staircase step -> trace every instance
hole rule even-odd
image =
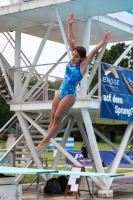
[[[32,134],[36,133],[41,133],[37,130],[35,128],[34,130],[30,130],[31,135]],[[46,129],[49,127],[47,125]],[[42,126],[41,125],[41,127],[42,127]],[[45,130],[45,131],[46,131],[47,130]],[[40,135],[41,135],[42,134],[40,134]]]
[[[40,119],[38,123],[40,124],[45,123],[43,124],[48,123],[49,125],[50,121],[51,120],[46,119],[48,120],[44,119],[41,119],[41,121]]]
[[[33,141],[34,145],[39,144],[41,140],[37,140],[39,141]]]
[[[41,125],[42,128],[48,128],[48,125]]]
[[[30,133],[41,133],[39,131],[34,129],[35,130],[30,130]]]
[[[25,160],[23,164],[23,160],[22,163],[18,163],[18,162],[15,163],[15,167],[23,167],[24,163],[25,165]]]
[[[41,139],[45,137],[42,135],[33,135],[30,137],[37,139]]]
[[[15,161],[25,161],[29,160],[29,158],[25,158],[15,157]]]
[[[15,152],[15,155],[29,155],[29,152]]]
[[[13,98],[9,95],[5,95],[5,99],[11,99]]]
[[[8,92],[5,90],[0,90],[0,93],[3,94],[4,92],[4,94]]]
[[[7,87],[7,85],[0,84],[0,89],[8,88]]]
[[[16,149],[26,149],[26,147],[24,146],[17,146]]]
[[[50,114],[46,114],[48,115],[43,115],[42,119],[47,120],[49,120],[51,116]]]
[[[0,76],[0,81],[4,81],[5,83],[5,79],[4,76]]]

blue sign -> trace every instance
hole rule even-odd
[[[100,117],[103,118],[107,118],[111,119],[120,120],[133,121],[133,71],[124,68],[118,67],[103,63],[102,66],[102,73],[101,84],[102,98],[100,112]]]
[[[112,163],[116,155],[117,151],[114,150],[110,151],[105,150],[101,150],[99,151],[101,159],[101,160],[105,162],[104,163],[108,166]],[[69,153],[77,160],[82,164],[83,164],[83,156],[81,151],[79,150],[67,150],[68,152]],[[131,164],[122,157],[121,162],[120,160],[119,166],[132,166]],[[133,151],[126,151],[124,152],[132,161],[133,159]],[[90,159],[89,154],[88,157],[86,165],[92,165],[92,163]],[[66,156],[66,163],[69,164],[74,164],[69,160]]]
[[[80,150],[67,150],[68,152],[69,153],[77,160],[82,164],[83,164],[83,158],[82,151]],[[89,155],[88,154],[88,159],[86,161],[86,165],[91,165],[92,163]],[[74,164],[69,160],[66,156],[66,163],[69,164]]]

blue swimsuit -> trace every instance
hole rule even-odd
[[[66,65],[66,69],[64,79],[59,89],[60,96],[60,100],[64,98],[66,96],[70,94],[73,94],[76,99],[76,90],[75,92],[76,86],[78,83],[83,77],[81,74],[80,70],[80,66],[79,64],[75,66],[71,66],[70,62]]]

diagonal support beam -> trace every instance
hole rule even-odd
[[[130,50],[133,46],[133,42],[132,42],[121,55],[115,62],[115,63],[112,65],[117,66],[126,55]]]
[[[82,108],[84,109],[81,109],[82,114],[86,129],[87,132],[90,145],[93,155],[94,160],[96,165],[96,168],[97,172],[105,173],[104,172],[102,165],[100,156],[99,151],[98,149],[96,140],[93,128],[91,122],[90,116],[87,108]]]
[[[128,124],[123,137],[117,153],[112,164],[110,168],[110,173],[114,173],[116,172],[118,167],[123,154],[125,149],[128,142],[128,140],[132,131],[133,127],[133,122],[129,122],[129,124]],[[111,180],[108,180],[109,185],[111,186],[113,179],[109,179]]]
[[[100,83],[98,82],[89,93],[87,96],[87,98],[91,98],[93,94],[97,91]],[[101,81],[100,80],[100,82],[101,82]]]
[[[44,80],[46,78],[47,78],[48,75],[55,69],[58,64],[54,64],[53,67],[50,68],[50,70],[48,70],[48,72],[34,85],[31,90],[27,93],[26,94],[23,99],[22,101],[24,101],[28,98],[30,97],[30,96],[36,89]],[[65,52],[57,62],[61,62],[62,59],[66,56],[66,52]]]
[[[48,27],[44,37],[42,40],[37,53],[33,62],[33,65],[36,65],[39,59],[45,44],[48,38],[53,26],[51,23]],[[30,70],[24,83],[19,97],[21,103],[23,97],[26,92],[28,85],[32,76],[33,72],[35,69],[35,67],[32,67]]]
[[[73,116],[71,117],[70,118],[70,119],[66,129],[60,145],[64,148],[68,139],[69,136],[72,128],[75,121],[75,117]],[[54,169],[56,169],[57,166],[61,157],[62,153],[61,151],[57,151],[57,153],[52,165],[51,170]],[[52,178],[53,176],[54,175],[50,174],[48,175],[48,179]]]
[[[55,9],[57,17],[61,31],[64,42],[66,49],[69,59],[71,59],[71,57],[68,43],[66,35],[64,29],[63,24],[61,20],[61,18],[59,14],[58,8],[59,7],[55,6]]]
[[[84,20],[84,31],[83,42],[83,46],[86,48],[87,54],[89,53],[90,39],[91,23],[91,18],[87,18],[85,19]],[[87,79],[88,71],[87,71],[84,76],[82,80],[81,79],[80,87],[81,85],[80,93],[80,97],[81,99],[85,99],[87,95]]]
[[[104,16],[96,16],[91,18],[93,19],[91,20],[96,20],[103,23],[111,26],[124,31],[128,33],[133,34],[133,27],[130,27],[132,26],[125,23],[119,21],[119,20],[111,18],[112,17]]]
[[[80,119],[77,117],[76,120],[78,127],[82,136],[84,142],[86,146],[88,152],[90,156],[91,160],[94,160],[92,152],[90,145],[90,143],[86,134],[85,128],[84,127]]]
[[[98,130],[94,127],[93,128],[95,133],[101,138],[114,149],[117,151],[118,151],[118,148],[106,137]],[[127,155],[123,153],[123,158],[125,158],[125,160],[126,160],[131,164],[133,165],[133,160],[130,159]],[[109,170],[108,171],[109,173]]]
[[[72,156],[63,148],[53,139],[51,139],[50,142],[59,149],[59,151],[63,153],[72,163],[73,161],[73,164],[77,166],[81,166],[81,165],[78,161],[73,158],[73,156]],[[35,124],[34,120],[32,120],[29,116],[22,112],[20,112],[22,116],[30,122],[39,132],[45,136],[46,132],[36,123]],[[94,176],[92,180],[102,189],[106,189],[106,186],[100,184],[102,183],[96,178]],[[64,120],[65,122],[65,119],[67,123],[68,121],[66,120],[70,118],[68,117],[67,116]],[[62,125],[61,125],[60,129],[64,127],[65,123]],[[42,155],[40,154],[43,152],[39,151],[38,155]],[[44,152],[44,149],[43,150]]]
[[[8,89],[10,93],[10,94],[14,101],[14,99],[13,92],[8,78],[6,73],[2,62],[0,58],[0,63],[1,69],[5,79],[6,83],[8,87]]]
[[[89,141],[90,145],[94,160],[95,165],[97,172],[105,173],[104,172],[104,171],[101,160],[99,152],[97,145],[97,144],[94,132],[91,121],[88,109],[87,108],[83,108],[82,110],[81,108],[81,111],[85,125],[88,136]],[[109,189],[107,187],[107,183],[105,178],[104,178],[100,180],[102,181],[102,184],[107,188],[105,189]]]
[[[38,155],[36,150],[32,139],[30,133],[26,124],[26,122],[22,115],[21,116],[21,112],[16,112],[17,116],[19,121],[24,134],[26,140],[28,145],[28,147],[35,163],[37,167],[37,168],[41,168],[42,169],[43,167]],[[42,176],[44,180],[46,180],[46,176],[44,175],[40,175]]]
[[[16,40],[15,45],[15,66],[14,70],[15,68],[14,73],[14,101],[18,103],[19,101],[19,97],[21,89],[22,83],[21,76],[22,78],[21,71],[22,73],[20,66],[20,62],[21,46],[21,31],[17,30],[16,32],[15,30],[15,36]]]
[[[97,61],[99,62],[95,62],[94,66],[89,76],[88,83],[88,87],[89,87],[95,74],[97,69],[99,65],[99,63],[101,60],[106,49],[108,43],[105,43],[102,48],[100,52],[96,61]]]

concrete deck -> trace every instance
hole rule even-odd
[[[125,183],[119,184],[121,183],[114,183],[110,189],[113,190],[114,197],[108,199],[123,200],[133,200],[133,183],[123,184]],[[23,197],[22,200],[36,200],[34,199],[41,200],[47,199],[54,200],[62,200],[69,199],[67,200],[75,199],[75,195],[71,194],[67,194],[65,198],[64,195],[65,194],[54,195],[56,194],[44,194],[39,192],[29,191],[23,193]],[[91,197],[87,194],[85,194],[81,196],[76,199],[82,200],[86,200],[90,199],[97,200],[104,200],[108,198],[97,198],[97,196],[93,197],[95,198],[89,198]]]

